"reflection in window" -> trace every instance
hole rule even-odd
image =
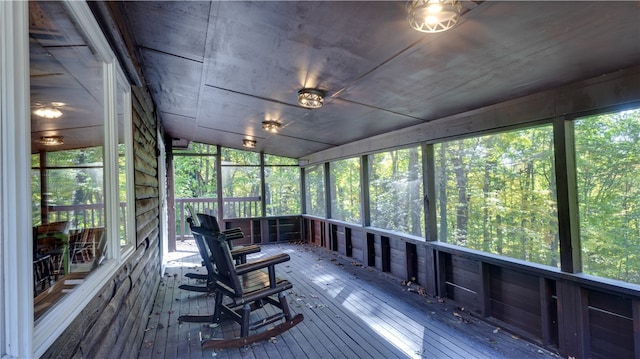
[[[304,168],[305,182],[306,204],[306,210],[307,214],[323,217],[326,217],[324,175],[324,165],[315,165]]]
[[[330,163],[331,185],[331,217],[340,220],[352,223],[360,223],[360,202],[361,187],[360,182],[360,158],[351,158]]]
[[[30,69],[33,182],[32,181],[34,232],[34,311],[36,320],[70,290],[79,283],[106,258],[104,170],[104,93],[103,64],[72,21],[61,4],[56,2],[30,2]]]
[[[583,271],[590,274],[640,284],[640,176],[640,109],[635,110],[587,117],[576,120],[574,124],[581,242]]]
[[[406,233],[418,236],[423,236],[424,230],[424,219],[421,152],[419,147],[378,153],[370,155],[370,182],[369,186],[370,196],[370,203],[371,225],[375,227]]]
[[[265,188],[266,216],[295,215],[301,214],[300,197],[300,170],[295,159],[270,155],[264,155],[265,163]]]
[[[260,154],[252,152],[232,149],[227,148],[223,148],[221,154],[222,166],[223,218],[246,218],[262,216],[261,209],[261,204]]]
[[[448,142],[435,145],[435,156],[438,232],[439,241],[542,264],[559,267],[559,244],[552,130],[551,126],[534,128]]]

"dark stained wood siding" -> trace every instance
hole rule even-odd
[[[477,313],[481,313],[483,307],[479,293],[481,289],[480,272],[479,262],[471,259],[456,255],[447,254],[444,261],[445,265],[446,291],[446,295],[466,308]]]
[[[504,322],[524,329],[538,339],[542,336],[540,293],[539,294],[540,283],[538,277],[520,272],[494,266],[490,266],[489,273],[490,279],[489,281],[490,305],[492,316]]]
[[[630,299],[598,291],[590,291],[588,297],[589,302],[588,307],[588,311],[589,331],[591,354],[593,358],[630,358],[634,357],[634,339],[632,302]]]
[[[136,237],[133,241],[136,247],[134,252],[119,269],[68,328],[54,343],[42,357],[46,358],[69,358],[73,357],[98,358],[136,358],[138,353],[160,280],[159,245],[159,206],[156,149],[156,121],[148,92],[140,88],[133,88],[132,95],[133,108],[134,136],[135,197]]]

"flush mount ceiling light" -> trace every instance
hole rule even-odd
[[[243,139],[243,147],[250,148],[255,148],[256,146],[256,141],[251,139]]]
[[[34,111],[34,114],[40,117],[50,119],[55,119],[61,117],[63,113],[58,109],[54,107],[44,107],[38,109]]]
[[[281,126],[281,124],[279,122],[271,120],[267,120],[262,122],[262,128],[267,131],[273,133],[277,133],[279,130]]]
[[[62,136],[41,136],[40,138],[40,142],[42,145],[49,146],[55,146],[62,145],[64,142],[64,137]]]
[[[300,106],[307,108],[314,109],[322,107],[325,95],[323,90],[304,88],[298,91],[298,102]]]
[[[408,19],[410,24],[414,29],[422,32],[435,33],[445,31],[455,26],[459,19],[461,12],[462,6],[459,0],[410,0],[407,4]]]

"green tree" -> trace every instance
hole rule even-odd
[[[633,110],[587,117],[574,121],[575,134],[578,189],[583,270],[591,274],[640,284],[640,180],[637,175],[640,168],[640,110]]]

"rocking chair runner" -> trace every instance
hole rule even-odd
[[[275,274],[275,265],[290,260],[289,254],[282,254],[258,260],[253,262],[236,265],[224,234],[214,235],[211,231],[195,226],[191,231],[203,237],[203,244],[207,246],[211,244],[209,251],[212,255],[215,266],[213,273],[215,281],[215,309],[213,315],[203,316],[180,316],[178,321],[219,322],[224,318],[235,320],[241,327],[241,337],[225,339],[210,339],[202,342],[202,346],[206,348],[230,348],[239,347],[267,339],[282,333],[301,322],[304,318],[302,314],[292,315],[285,296],[285,291],[292,288],[292,284],[288,281],[277,278]],[[252,311],[262,308],[266,304],[270,304],[279,309],[278,313],[251,323],[250,316]],[[249,330],[255,330],[280,321],[284,321],[264,331],[249,335]],[[261,269],[268,269],[266,273]]]

